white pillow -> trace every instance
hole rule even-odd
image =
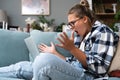
[[[29,55],[30,61],[34,61],[35,57],[39,54],[39,51],[36,44],[35,43],[31,35],[30,37],[29,37],[25,39],[24,40],[29,51]]]
[[[110,67],[108,72],[115,71],[116,70],[120,70],[120,61],[119,63],[120,59],[120,40],[119,40],[117,48],[117,50],[113,59]]]

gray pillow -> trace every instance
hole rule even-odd
[[[39,51],[37,47],[39,44],[44,43],[49,46],[51,41],[56,44],[57,43],[59,43],[56,39],[60,33],[61,32],[42,32],[38,30],[34,30],[30,32],[30,37],[25,39],[25,42],[28,48],[29,52],[30,59],[32,62],[39,53]],[[56,47],[57,51],[63,55],[65,56],[69,56],[72,54],[68,53],[70,52],[62,48],[58,47]],[[68,34],[69,36],[69,33]]]
[[[38,30],[34,30],[30,32],[30,36],[32,37],[34,42],[37,46],[42,43],[44,43],[49,46],[51,41],[52,42],[54,42],[52,43],[57,44],[60,42],[55,38],[59,37],[59,34],[62,32],[42,32]],[[71,55],[70,52],[62,48],[58,47],[56,47],[57,51],[63,55],[66,56],[70,56]],[[67,35],[70,36],[70,32],[67,32]]]

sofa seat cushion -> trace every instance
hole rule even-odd
[[[0,80],[24,80],[26,79],[22,79],[14,78],[10,78],[0,77]]]
[[[107,80],[120,80],[120,78],[115,77],[111,77]]]
[[[29,52],[24,41],[25,38],[29,37],[29,34],[24,32],[14,31],[12,31],[0,29],[0,46],[1,44],[0,49],[0,67],[3,66],[5,66],[16,63],[17,62],[22,61],[29,60]]]

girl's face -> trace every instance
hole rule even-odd
[[[68,17],[68,23],[71,29],[75,31],[76,33],[82,37],[85,37],[88,32],[90,32],[91,26],[89,22],[88,17],[86,16],[79,18],[74,15],[76,14],[69,14]]]

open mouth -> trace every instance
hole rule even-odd
[[[77,33],[78,33],[78,31],[74,31]]]

